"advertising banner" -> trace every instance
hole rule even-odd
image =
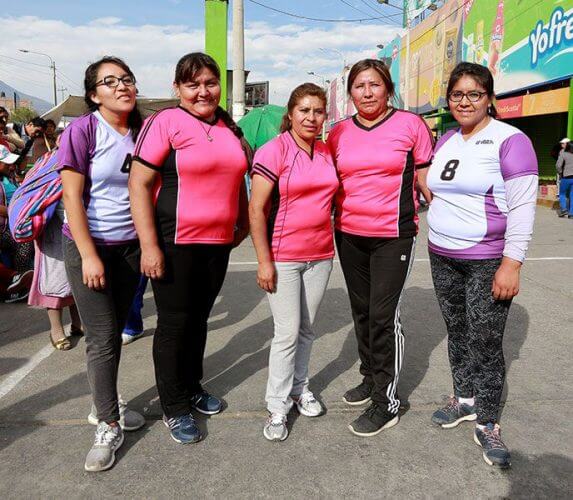
[[[381,50],[377,54],[378,59],[382,60],[390,69],[391,78],[395,86],[395,98],[393,103],[396,107],[403,108],[403,101],[402,96],[404,89],[404,83],[401,79],[400,70],[400,66],[402,42],[402,37],[396,37]]]
[[[409,81],[405,83],[404,93],[408,92],[409,110],[419,113],[431,111],[446,105],[445,93],[448,79],[452,70],[461,59],[463,50],[462,21],[464,0],[449,0],[441,8],[410,31],[410,53],[408,58],[404,47],[400,52],[400,75],[404,78],[406,74],[406,64],[409,64]],[[405,45],[407,39],[403,38],[401,42]]]
[[[573,0],[474,0],[466,6],[463,34],[464,60],[488,66],[494,75],[497,94],[526,88],[569,77],[573,74]]]
[[[407,18],[409,22],[411,22],[429,7],[435,0],[404,0],[404,10],[407,14]]]

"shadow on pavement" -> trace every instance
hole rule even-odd
[[[25,358],[14,358],[10,357],[8,358],[0,358],[0,377],[11,372],[15,371],[25,364],[28,360]]]
[[[525,455],[519,452],[512,451],[512,468],[507,472],[507,476],[510,481],[510,487],[507,498],[545,498],[550,499],[571,498],[573,490],[573,461],[569,457],[556,454]]]

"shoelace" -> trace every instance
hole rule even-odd
[[[458,399],[454,396],[451,397],[450,396],[445,407],[446,411],[450,410],[454,410],[458,413],[460,406]]]
[[[306,392],[301,395],[299,401],[302,406],[306,406],[309,404],[315,403],[317,401],[316,400],[312,392]]]
[[[485,429],[481,430],[489,447],[493,449],[505,449],[505,446],[502,441],[498,427],[492,427],[488,424]]]
[[[117,433],[114,431],[112,426],[106,425],[104,426],[100,424],[96,432],[95,441],[95,445],[105,445],[111,443],[117,437]]]
[[[269,424],[272,426],[279,426],[283,425],[286,421],[286,417],[285,415],[277,414],[272,414],[269,418]]]

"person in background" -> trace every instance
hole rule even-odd
[[[362,382],[344,394],[343,399],[349,406],[371,404],[348,428],[354,435],[373,436],[399,422],[400,399],[397,392],[398,379],[404,356],[404,334],[400,319],[400,305],[406,281],[413,263],[416,237],[418,229],[416,181],[418,172],[428,167],[432,157],[433,139],[429,128],[418,115],[391,107],[389,103],[395,92],[388,67],[381,60],[367,59],[356,62],[348,75],[348,90],[358,114],[335,125],[327,141],[337,168],[341,184],[336,197],[335,238],[343,272],[348,289],[358,346]]]
[[[557,172],[560,179],[559,184],[559,196],[560,208],[559,217],[568,217],[569,219],[573,219],[573,145],[571,142],[567,142],[562,150],[559,154],[556,165]]]
[[[448,332],[448,350],[454,392],[445,406],[434,412],[431,421],[443,428],[452,428],[464,421],[477,421],[474,434],[474,442],[482,448],[482,456],[487,464],[507,468],[511,461],[509,450],[502,440],[498,419],[505,376],[503,341],[506,322],[512,299],[519,293],[521,268],[532,235],[538,184],[538,162],[530,139],[518,129],[497,119],[494,104],[494,78],[486,67],[471,63],[459,63],[450,75],[446,93],[450,111],[460,126],[441,137],[435,148],[435,155],[429,171],[421,174],[420,183],[428,188],[430,205],[428,215],[430,264],[436,294]]]
[[[8,147],[12,153],[15,153],[24,146],[25,143],[17,132],[9,122],[10,115],[8,110],[0,105],[0,142]]]
[[[6,223],[0,237],[0,251],[5,264],[12,268],[18,273],[25,273],[33,268],[34,249],[32,243],[17,243],[12,236]],[[0,203],[0,217],[7,219],[8,215],[8,206],[18,185],[15,179],[15,168],[20,156],[10,152],[6,146],[0,144],[0,178],[2,193],[1,199],[4,201],[4,205]],[[15,294],[14,296],[10,295],[6,300],[8,302],[14,302],[26,298],[20,294]]]
[[[164,414],[164,422],[176,442],[183,444],[198,442],[202,436],[190,411],[195,410],[208,415],[219,413],[223,407],[222,401],[205,390],[201,384],[209,315],[225,278],[231,249],[248,236],[247,196],[243,177],[247,169],[249,148],[238,127],[227,113],[218,106],[221,95],[220,70],[212,57],[202,53],[189,53],[177,62],[173,87],[180,101],[179,106],[162,110],[147,119],[135,149],[129,182],[132,213],[141,245],[141,272],[151,279],[158,315],[153,344],[153,354],[158,393]]]
[[[106,56],[88,66],[84,76],[85,100],[90,112],[72,122],[63,132],[58,155],[61,173],[65,211],[63,247],[67,275],[85,330],[88,378],[94,403],[87,422],[97,425],[93,445],[87,455],[84,468],[91,472],[107,470],[113,466],[116,452],[124,440],[123,431],[135,431],[146,423],[140,414],[127,408],[119,397],[117,389],[118,371],[121,352],[121,335],[139,280],[139,244],[130,211],[127,172],[122,168],[133,151],[135,139],[141,127],[142,120],[136,105],[135,76],[127,64],[119,58]]]
[[[281,134],[260,148],[254,158],[252,190],[249,208],[251,233],[258,260],[257,283],[267,294],[274,321],[274,333],[270,348],[269,369],[266,398],[269,415],[263,429],[264,437],[271,441],[283,441],[288,437],[287,415],[294,404],[302,416],[317,417],[324,413],[324,408],[309,389],[308,367],[314,336],[312,326],[327,286],[332,267],[334,247],[331,219],[333,199],[339,185],[335,167],[326,144],[315,138],[320,134],[326,115],[326,95],[323,89],[310,82],[296,87],[291,94],[281,128]]]

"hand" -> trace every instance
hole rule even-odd
[[[248,235],[249,234],[249,230],[248,228],[244,228],[239,226],[235,229],[234,234],[234,238],[232,244],[232,248],[235,248],[239,246]]]
[[[428,187],[427,182],[428,168],[423,168],[418,171],[417,182],[418,188],[421,193],[426,201],[428,205],[432,202],[433,196],[431,192]]]
[[[505,257],[504,257],[500,266],[494,276],[492,287],[492,295],[495,300],[508,300],[519,294],[519,278],[521,266],[521,262]]]
[[[83,283],[91,289],[96,290],[104,290],[106,283],[104,266],[99,256],[95,255],[95,256],[82,259],[82,267]]]
[[[140,266],[142,274],[152,279],[160,279],[164,276],[165,266],[164,254],[158,246],[147,249],[142,249],[141,262]]]
[[[276,290],[276,270],[273,262],[267,262],[265,263],[259,263],[257,273],[257,283],[259,287],[266,291],[273,294]]]

